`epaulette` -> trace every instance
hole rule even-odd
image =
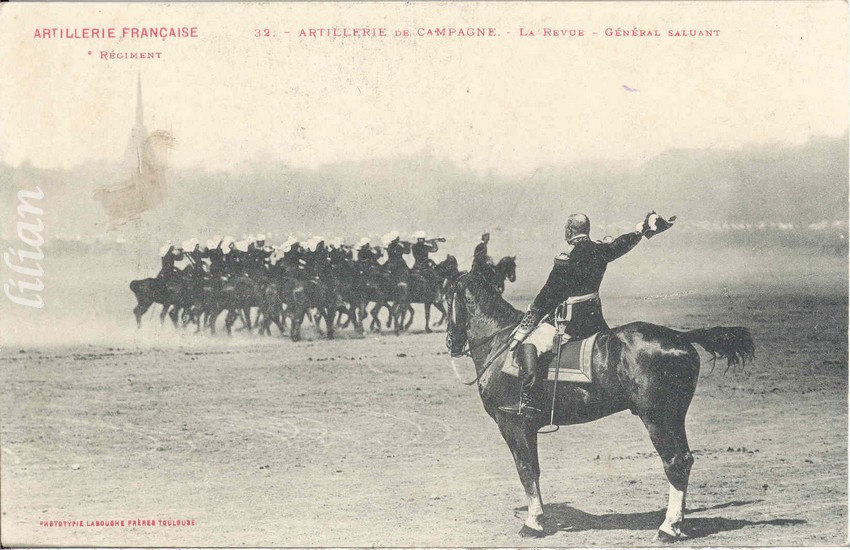
[[[563,265],[567,263],[570,257],[569,253],[567,252],[561,252],[554,258],[554,262],[555,266]]]

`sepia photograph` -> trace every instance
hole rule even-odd
[[[0,544],[5,547],[711,547],[848,545],[848,80],[850,73],[847,2],[802,0],[793,2],[540,2],[5,3],[0,6],[0,283]]]

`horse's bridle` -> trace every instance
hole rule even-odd
[[[493,339],[509,330],[516,330],[516,327],[511,326],[503,327],[474,345],[470,343],[466,334],[468,327],[468,311],[464,322],[463,333],[466,340],[462,346],[460,352],[455,352],[452,350],[454,338],[453,334],[454,326],[454,303],[457,298],[458,290],[457,285],[461,279],[469,274],[463,274],[452,282],[451,287],[451,292],[447,295],[448,303],[448,323],[446,341],[448,348],[452,358],[467,356],[471,357],[472,352],[485,346],[492,342]],[[471,382],[461,382],[465,385],[470,386],[478,382],[484,374],[501,354],[508,349],[508,344],[490,357],[484,367]],[[462,307],[466,310],[465,303]]]

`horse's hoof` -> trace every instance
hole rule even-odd
[[[670,543],[676,542],[685,538],[682,534],[677,536],[666,532],[659,529],[653,539],[653,542]]]
[[[431,333],[433,332],[431,328],[430,327],[426,327],[425,332],[426,333]]]
[[[545,534],[543,530],[534,529],[524,524],[519,533],[519,535],[524,538],[541,538],[545,536]]]

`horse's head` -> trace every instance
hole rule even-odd
[[[468,327],[469,313],[467,307],[465,295],[465,280],[469,274],[465,274],[450,281],[446,294],[448,319],[446,339],[446,345],[452,357],[458,357],[464,355],[468,340],[467,331]]]
[[[457,259],[451,255],[447,255],[446,259],[436,265],[435,270],[439,276],[450,282],[460,276]]]
[[[512,283],[516,281],[516,256],[505,256],[497,263],[497,271],[502,274]]]

